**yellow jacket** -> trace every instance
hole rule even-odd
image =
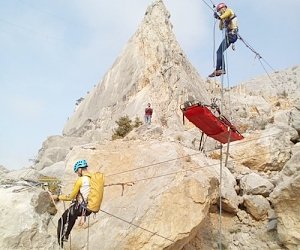
[[[66,195],[62,194],[63,195],[59,195],[58,199],[61,200],[66,201],[70,201],[74,199],[78,200],[80,202],[82,201],[82,197],[80,196],[82,195],[85,201],[86,201],[88,193],[89,193],[90,183],[89,184],[91,175],[90,173],[85,173],[84,175],[78,178],[74,186],[73,190],[70,194]],[[78,194],[82,194],[80,195]]]
[[[224,27],[225,29],[225,23],[228,23],[227,29],[230,31],[232,30],[236,30],[238,29],[237,18],[236,18],[234,13],[231,9],[227,8],[225,12],[221,15],[220,14],[220,18],[219,27],[221,31]]]

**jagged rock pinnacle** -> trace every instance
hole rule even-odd
[[[172,25],[170,21],[170,15],[162,1],[156,1],[147,8],[143,20],[135,33],[128,42],[124,49],[111,68],[106,74],[103,79],[84,99],[79,105],[76,111],[66,124],[63,131],[64,135],[70,135],[81,136],[87,132],[96,139],[109,138],[116,120],[123,115],[127,115],[131,118],[137,116],[143,119],[143,111],[147,103],[151,102],[154,109],[153,121],[157,124],[161,124],[163,120],[167,125],[173,129],[182,129],[181,116],[179,106],[189,98],[194,98],[200,100],[205,101],[209,98],[204,85],[197,72],[187,59],[179,45],[172,30]],[[90,133],[92,129],[96,133]]]

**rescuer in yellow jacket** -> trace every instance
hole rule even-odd
[[[226,29],[225,32],[225,37],[221,43],[217,51],[217,60],[216,67],[215,71],[211,74],[208,76],[211,77],[219,76],[226,73],[225,68],[225,63],[223,54],[224,52],[230,45],[235,43],[238,38],[237,34],[238,30],[237,18],[235,14],[231,9],[227,7],[225,3],[219,3],[216,8],[217,12],[214,12],[214,16],[215,18],[220,20],[219,25],[220,30]]]
[[[73,201],[69,208],[64,212],[62,216],[58,221],[57,234],[59,246],[63,247],[63,242],[68,240],[69,235],[76,221],[79,216],[89,216],[92,212],[86,209],[86,203],[87,199],[90,189],[90,179],[91,175],[88,170],[88,165],[86,160],[80,160],[75,163],[74,168],[74,172],[78,174],[79,178],[77,180],[75,184],[72,192],[68,195],[52,195],[53,199],[56,200],[69,201]]]

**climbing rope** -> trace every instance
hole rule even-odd
[[[108,177],[115,176],[125,174],[130,172],[139,171],[137,170],[148,168],[173,161],[179,160],[180,159],[189,158],[189,157],[201,154],[203,154],[202,152],[198,152],[193,154],[188,154],[184,156],[179,157],[170,159],[165,161],[158,162],[151,164],[146,165],[138,167],[123,171],[107,175],[105,176]],[[236,140],[235,145],[240,145],[252,142],[253,141],[257,140],[257,138],[252,138],[254,139],[249,139],[246,141],[237,141]],[[258,137],[261,139],[270,138],[276,136],[283,132],[278,132],[264,136]],[[119,183],[105,184],[105,186],[111,186],[115,184],[116,184],[120,185],[125,184],[130,182],[117,182]],[[67,179],[63,181],[70,182],[74,182],[74,179]],[[212,152],[216,150],[217,149],[209,149],[211,150],[207,150],[206,153]],[[258,156],[263,155],[265,154],[257,154],[250,157],[254,157]],[[287,129],[286,132],[293,131],[295,130],[293,129]],[[237,158],[236,160],[240,160],[247,159],[242,157],[241,158]],[[134,183],[134,181],[131,181],[131,183]]]
[[[158,178],[170,175],[173,175],[181,172],[185,172],[191,170],[204,169],[202,168],[210,167],[218,164],[213,164],[202,167],[187,169],[166,174],[138,180],[130,181],[130,183],[134,183],[151,179]],[[119,217],[103,210],[101,210],[102,212],[119,219],[134,226],[150,233],[153,235],[156,235],[169,241],[174,242],[174,241],[164,236],[157,233],[151,231],[145,228],[139,226]],[[264,154],[258,154],[247,157],[242,157],[231,161],[241,160],[251,158],[249,159],[259,156],[266,154],[265,152]],[[90,224],[88,220],[88,224],[87,243],[87,247],[89,247],[89,226]],[[53,203],[57,210],[58,211],[59,211],[54,200],[53,200],[52,196],[50,192],[48,192]],[[282,150],[276,150],[278,151],[270,152],[267,154],[274,154],[280,152],[282,152]],[[267,138],[280,133],[276,133],[266,136]],[[227,150],[226,157],[230,156],[229,155],[229,152]],[[291,150],[290,148],[286,148],[287,151]],[[220,203],[221,208],[222,207],[222,203]],[[256,138],[252,140],[257,140],[257,138]],[[222,174],[222,169],[220,171]],[[221,185],[223,183],[220,183],[220,187]],[[182,158],[184,157],[179,157]],[[221,180],[222,182],[222,177]]]
[[[166,237],[160,234],[159,234],[156,232],[151,231],[145,228],[131,222],[122,218],[112,214],[108,212],[101,209],[99,210],[104,213],[120,220],[124,222],[134,226],[143,230],[151,234],[153,235],[151,236],[155,236],[155,235],[159,237],[174,243],[174,241],[173,240]]]
[[[219,225],[219,235],[218,248],[221,249],[222,249],[222,188],[221,190],[222,184],[222,180],[223,166],[222,161],[223,163],[222,157],[223,159],[223,155],[222,153],[223,149],[223,145],[221,143],[220,150],[220,161],[219,178],[219,215],[218,219]]]
[[[262,59],[270,68],[271,69],[274,71],[276,70],[260,55],[248,42],[244,40],[238,32],[238,39],[240,39],[248,49],[249,49],[255,54],[255,58],[258,58],[261,65],[263,69],[272,83],[274,84],[274,82],[264,65],[263,66]]]
[[[208,164],[205,166],[198,167],[194,167],[190,168],[167,173],[150,177],[138,179],[125,181],[124,183],[132,183],[136,184],[138,182],[145,181],[158,178],[164,177],[172,175],[175,175],[179,173],[183,173],[189,171],[194,171],[220,165],[220,163],[215,163],[213,164]],[[251,159],[256,158],[260,156],[271,154],[274,154],[291,150],[291,148],[286,148],[288,149],[272,151],[267,153],[256,154],[245,157],[236,158],[235,160],[228,160],[227,163],[228,166],[228,163],[232,163],[238,160],[238,161]]]
[[[87,250],[89,250],[89,232],[90,220],[90,216],[88,216],[88,228],[87,232],[88,230],[87,235]]]
[[[134,171],[150,167],[157,165],[158,165],[181,159],[192,156],[202,154],[202,152],[198,152],[196,153],[187,155],[171,159],[164,161],[158,162],[156,163],[143,166],[132,169],[119,172],[107,175],[105,176],[108,177],[114,176],[116,175],[123,174],[125,173]]]
[[[214,11],[215,5],[211,0],[210,1],[213,7],[212,7],[204,0],[202,0],[207,7],[213,11]]]

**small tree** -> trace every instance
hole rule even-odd
[[[132,125],[132,121],[133,120],[129,119],[128,115],[121,117],[118,121],[114,121],[117,123],[118,127],[115,131],[114,129],[114,133],[112,136],[112,140],[123,138],[131,131],[134,129],[132,128],[136,128],[143,124],[139,117],[136,117],[134,122]]]
[[[132,122],[131,119],[129,119],[128,115],[121,117],[118,121],[114,121],[117,123],[118,127],[114,132],[113,136],[112,134],[112,139],[124,138],[133,128],[132,124],[130,123]]]
[[[77,106],[85,99],[82,97],[77,100],[76,101],[75,105]]]
[[[134,128],[137,128],[143,124],[143,122],[138,118],[140,117],[136,117],[134,122],[134,126],[133,124]]]

